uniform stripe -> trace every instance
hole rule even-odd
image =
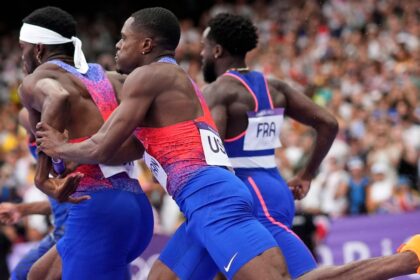
[[[282,228],[293,235],[300,240],[300,238],[291,230],[286,226],[280,222],[275,220],[270,214],[264,200],[258,187],[253,179],[249,175],[248,180],[257,196],[261,204],[263,210],[266,217],[271,223],[276,225]]]

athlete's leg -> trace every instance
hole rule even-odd
[[[416,273],[416,272],[420,274],[420,235],[415,235],[405,245],[400,248],[400,253],[389,256],[375,258],[353,262],[345,265],[320,268],[312,271],[298,278],[302,280],[320,279],[357,280],[361,279],[370,280],[374,280],[389,279],[394,277]]]
[[[127,279],[127,268],[130,262],[142,252],[151,239],[153,227],[153,222],[150,204],[143,193],[137,194],[122,190],[103,190],[90,193],[92,198],[72,207],[66,224],[66,233],[56,246],[63,262],[63,279],[76,279],[81,280],[85,279],[118,280]],[[143,203],[148,207],[143,207],[139,202]]]
[[[28,275],[28,280],[57,280],[61,279],[61,275],[62,269],[61,259],[57,251],[56,246],[54,246],[45,254],[32,266]]]
[[[239,176],[249,189],[254,198],[255,214],[260,222],[265,226],[274,237],[282,252],[286,261],[289,273],[295,279],[317,267],[316,261],[309,250],[303,242],[290,228],[292,224],[294,215],[294,202],[293,197],[286,183],[279,175],[277,170],[269,171],[256,172],[250,176],[243,177]],[[248,170],[247,174],[251,174]]]
[[[215,169],[208,169],[191,179],[188,187],[177,196],[177,201],[185,215],[188,222],[186,227],[188,235],[193,236],[205,247],[220,270],[230,279],[234,278],[243,279],[289,279],[286,264],[278,246],[270,233],[257,220],[253,214],[253,200],[251,194],[239,179],[226,170],[219,168]]]
[[[55,245],[54,239],[51,235],[47,235],[44,239],[42,239],[37,247],[29,251],[22,259],[17,265],[11,274],[11,280],[26,280],[29,272],[31,268],[37,260],[41,258],[49,249]]]
[[[205,248],[191,236],[187,235],[185,223],[183,223],[174,234],[169,241],[160,255],[158,260],[154,263],[148,277],[149,280],[166,280],[185,279],[212,280],[218,271],[217,267]]]
[[[175,280],[179,279],[177,275],[166,265],[160,260],[158,258],[154,263],[151,269],[147,279],[150,280]]]

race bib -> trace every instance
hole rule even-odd
[[[167,190],[167,175],[165,171],[159,162],[152,156],[145,151],[144,154],[144,161],[156,179],[162,187],[166,190]]]
[[[99,166],[105,178],[108,178],[120,173],[126,173],[130,178],[134,179],[138,179],[138,169],[135,168],[134,163],[135,162],[128,162],[122,165],[113,166],[101,164],[99,164]]]
[[[201,141],[203,149],[206,162],[208,165],[221,166],[231,167],[232,166],[226,152],[225,148],[221,139],[217,132],[205,123],[197,123],[197,124],[201,138]]]
[[[244,147],[243,147],[245,151],[254,151],[272,149],[276,148],[281,147],[280,136],[280,132],[281,126],[283,122],[284,116],[284,108],[273,109],[265,110],[257,112],[248,112],[248,125],[245,136],[244,141]]]

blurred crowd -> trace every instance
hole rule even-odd
[[[246,57],[250,67],[263,72],[269,77],[280,78],[301,91],[334,114],[339,121],[340,131],[316,178],[312,182],[311,190],[305,199],[297,204],[298,211],[313,214],[324,214],[328,216],[405,212],[419,208],[420,169],[420,3],[415,0],[334,0],[312,1],[283,0],[229,1],[217,0],[211,8],[202,14],[198,22],[188,19],[181,19],[182,36],[176,55],[180,64],[201,86],[205,86],[200,69],[201,35],[207,21],[219,12],[230,12],[248,16],[257,24],[259,35],[259,46]],[[0,38],[0,202],[10,201],[15,202],[45,199],[33,186],[34,161],[27,152],[25,131],[17,123],[17,113],[21,107],[17,93],[17,88],[22,78],[17,30]],[[87,60],[99,62],[108,70],[114,69],[114,53],[120,27],[111,19],[99,13],[95,16],[78,17],[79,33]],[[305,163],[309,156],[314,137],[313,131],[287,118],[281,135],[283,147],[277,151],[278,168],[286,179],[294,175]],[[153,179],[144,164],[139,161],[140,181],[155,207],[157,232],[171,233],[183,219],[174,203]],[[15,239],[37,240],[49,229],[42,218],[31,223],[22,225],[23,230],[9,234]],[[20,232],[26,232],[23,236],[19,237]]]

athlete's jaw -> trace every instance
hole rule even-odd
[[[217,78],[217,76],[215,70],[215,66],[214,62],[209,60],[203,59],[203,64],[202,69],[203,71],[203,75],[205,82],[209,83],[214,82]]]

